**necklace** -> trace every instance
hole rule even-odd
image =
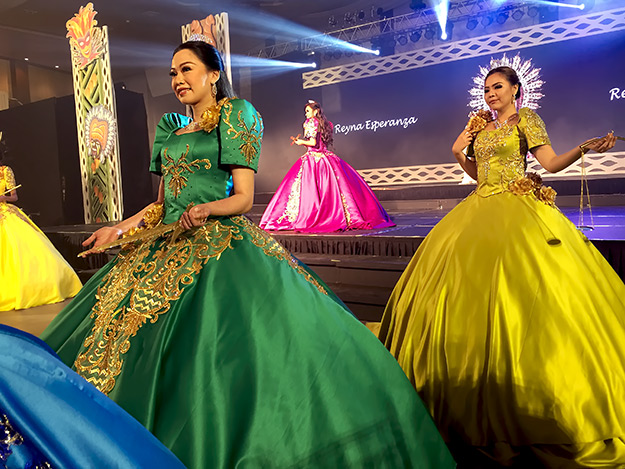
[[[506,126],[509,120],[512,119],[517,116],[517,113],[515,113],[511,115],[506,119],[502,122],[499,122],[499,120],[497,118],[494,122],[495,128],[498,129],[502,128],[502,127]]]

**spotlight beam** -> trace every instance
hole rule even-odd
[[[558,1],[542,0],[528,0],[528,3],[535,4],[553,6],[561,7],[566,8],[571,8],[575,9],[584,10],[585,6],[584,4],[577,5],[562,3],[556,2]]]

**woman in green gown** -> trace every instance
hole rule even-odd
[[[493,68],[485,80],[485,100],[498,117],[475,135],[467,125],[451,149],[464,170],[478,181],[477,190],[452,210],[427,236],[397,284],[386,307],[379,336],[398,361],[424,401],[457,460],[471,467],[490,467],[490,462],[520,467],[625,467],[625,285],[598,251],[553,204],[554,191],[542,186],[537,175],[525,176],[525,156],[528,149],[549,172],[561,170],[581,157],[580,147],[556,156],[541,118],[529,108],[515,109],[520,87],[518,76],[510,67]],[[582,143],[586,148],[603,153],[615,144],[614,135]]]
[[[150,170],[162,176],[157,204],[163,203],[163,225],[176,223],[180,229],[173,234],[133,243],[97,273],[42,335],[63,360],[142,423],[190,468],[329,467],[454,467],[454,463],[430,417],[395,360],[316,275],[241,214],[251,209],[263,127],[261,116],[250,103],[233,97],[217,50],[206,43],[191,41],[176,48],[171,65],[172,87],[180,102],[193,108],[194,121],[177,114],[166,114],[158,124]],[[116,239],[122,233],[152,222],[158,205],[153,205],[113,227],[102,228],[85,242],[96,247]]]

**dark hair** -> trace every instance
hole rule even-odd
[[[515,100],[520,98],[521,94],[521,84],[518,76],[515,70],[506,66],[502,66],[491,69],[486,76],[485,80],[492,75],[497,73],[502,74],[505,78],[510,84],[512,86],[518,85],[518,89],[515,95]]]
[[[310,107],[312,109],[317,111],[316,119],[318,120],[319,124],[319,129],[318,133],[320,137],[322,142],[328,147],[332,147],[333,143],[333,125],[325,116],[321,107],[319,103],[312,101],[307,103],[306,107]]]
[[[220,77],[216,83],[217,89],[217,93],[216,100],[218,101],[225,97],[232,98],[236,96],[226,74],[223,61],[218,51],[214,46],[202,41],[188,41],[179,45],[174,51],[172,56],[182,50],[188,50],[194,53],[209,70],[220,71]]]

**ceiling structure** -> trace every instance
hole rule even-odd
[[[402,8],[409,11],[409,0],[354,1],[338,0],[233,0],[229,1],[181,0],[93,0],[98,26],[107,25],[109,32],[112,67],[118,78],[146,68],[167,65],[172,50],[181,40],[180,26],[213,13],[229,12],[231,35],[231,48],[233,53],[244,54],[264,46],[269,42],[289,40],[308,31],[312,34],[327,30],[329,16],[343,17],[344,13],[365,11],[368,19],[379,8]],[[0,0],[0,58],[22,60],[28,58],[30,64],[69,71],[71,67],[69,47],[65,24],[88,0]]]
[[[230,21],[231,53],[264,57],[280,57],[278,46],[286,43],[299,49],[303,38],[319,37],[320,33],[344,30],[345,35],[360,33],[367,29],[372,32],[387,26],[375,23],[384,18],[403,18],[408,28],[426,18],[429,22],[434,17],[432,7],[438,0],[218,0],[93,0],[99,26],[107,25],[109,32],[111,62],[115,81],[151,68],[168,66],[172,50],[181,40],[180,26],[213,13],[228,12]],[[71,67],[69,47],[65,24],[88,0],[0,0],[0,58],[19,60],[28,59],[31,65],[49,68],[57,67],[69,73]],[[465,16],[490,10],[522,7],[529,8],[536,3],[531,0],[451,0],[450,19],[455,16],[463,20],[462,33],[455,35],[455,40],[468,35],[486,34],[488,29],[483,27],[479,15],[473,19],[475,31],[470,31]],[[593,11],[622,6],[623,0],[561,0],[562,3],[588,3]],[[526,14],[523,20],[517,22],[510,20],[507,25],[493,23],[492,28],[506,29],[536,22]],[[563,9],[562,15],[584,14],[578,10]],[[393,20],[384,24],[399,28],[399,22]],[[410,6],[423,8],[414,13]],[[424,6],[429,10],[423,15]]]

